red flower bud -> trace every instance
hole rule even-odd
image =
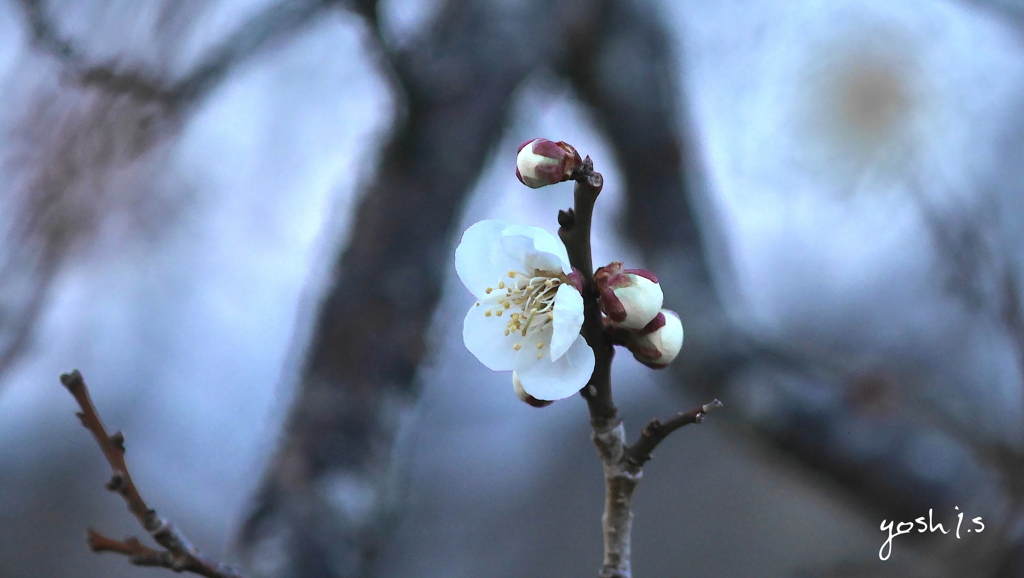
[[[664,308],[647,326],[637,333],[629,335],[626,345],[638,361],[654,369],[662,369],[674,360],[681,348],[684,334],[682,325],[677,314]]]
[[[561,141],[556,143],[546,139],[534,139],[522,144],[518,149],[516,176],[525,185],[531,188],[537,188],[569,180],[574,170],[582,164],[582,159],[576,150],[570,145]]]
[[[617,261],[596,270],[594,277],[595,283],[601,295],[600,304],[607,317],[617,326],[636,331],[641,330],[657,316],[663,304],[663,293],[656,276],[651,272],[641,269],[623,269],[622,264]]]

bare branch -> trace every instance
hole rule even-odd
[[[632,495],[642,475],[642,468],[656,446],[673,431],[690,423],[699,423],[707,413],[723,405],[717,399],[690,412],[679,414],[664,423],[654,420],[646,427],[637,443],[631,448],[627,447],[624,428],[613,402],[610,369],[614,354],[614,344],[621,342],[621,336],[614,328],[605,326],[598,301],[599,295],[594,286],[591,246],[591,229],[594,206],[603,186],[602,175],[594,171],[592,161],[588,155],[572,176],[576,180],[573,209],[558,212],[559,236],[566,248],[571,265],[583,276],[584,321],[581,333],[595,354],[595,367],[589,382],[580,392],[588,404],[593,430],[592,437],[604,467],[606,496],[602,525],[604,540],[604,560],[599,578],[631,578],[631,563]]]
[[[594,286],[590,236],[594,205],[603,187],[603,176],[593,170],[593,163],[588,155],[574,176],[576,183],[574,193],[574,208],[567,211],[560,211],[558,218],[560,227],[558,233],[566,248],[572,267],[580,272],[584,282],[583,294],[585,318],[581,333],[595,354],[595,369],[587,385],[581,390],[581,394],[587,401],[593,427],[597,430],[606,431],[618,424],[617,410],[612,397],[610,370],[614,352],[612,342],[604,330],[601,313],[598,303],[598,294]]]
[[[665,423],[657,433],[649,432],[657,420],[648,425],[640,439],[632,448],[626,447],[624,425],[620,422],[608,430],[595,430],[592,436],[603,464],[606,492],[605,506],[602,521],[604,541],[604,559],[599,578],[631,578],[631,533],[633,517],[632,504],[633,493],[642,475],[643,464],[650,458],[650,451],[672,431],[690,423],[700,423],[707,413],[723,405],[717,399],[690,412],[680,414]],[[647,457],[639,460],[632,456],[638,453]]]
[[[686,425],[701,423],[708,413],[724,406],[720,400],[715,399],[711,402],[703,405],[689,412],[680,413],[663,423],[654,418],[642,431],[640,438],[630,447],[626,449],[625,458],[639,470],[647,461],[651,459],[653,450],[669,435],[674,431]]]
[[[640,468],[633,469],[627,464],[624,425],[620,422],[609,430],[601,432],[595,429],[592,438],[598,449],[604,468],[606,492],[605,506],[602,521],[604,540],[604,560],[598,578],[631,578],[631,533],[633,517],[631,502],[633,493],[642,475]]]
[[[94,552],[109,551],[127,555],[133,564],[144,566],[160,566],[179,572],[188,572],[209,578],[244,578],[242,574],[233,568],[204,557],[172,524],[162,518],[145,503],[133,481],[124,458],[124,436],[119,431],[109,436],[93,404],[86,385],[81,375],[77,370],[60,376],[61,381],[76,400],[81,409],[78,416],[83,426],[91,432],[112,470],[111,480],[106,484],[107,490],[121,494],[129,509],[143,527],[166,551],[162,552],[145,547],[135,538],[129,538],[122,542],[110,539],[91,529],[87,541]]]
[[[71,43],[60,35],[46,16],[42,0],[21,0],[21,4],[26,14],[33,39],[33,43],[66,63],[79,67],[81,63],[81,58]]]
[[[254,15],[210,52],[192,71],[177,81],[159,77],[138,69],[125,70],[114,63],[93,63],[84,50],[62,34],[48,16],[42,0],[21,0],[32,36],[33,44],[60,60],[80,85],[97,87],[115,94],[130,95],[145,101],[154,101],[181,107],[193,104],[209,93],[233,70],[249,59],[293,36],[326,10],[339,4],[338,0],[283,0]]]

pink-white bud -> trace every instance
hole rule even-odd
[[[684,333],[682,324],[677,314],[670,310],[662,309],[650,323],[640,332],[630,335],[627,343],[627,347],[637,360],[651,368],[658,369],[664,368],[675,359],[679,352],[683,343]]]
[[[537,188],[569,180],[574,170],[582,164],[582,160],[576,150],[570,145],[562,141],[556,142],[545,139],[534,139],[522,144],[518,149],[516,176],[525,185],[531,188]]]
[[[658,314],[663,304],[663,293],[656,276],[647,270],[639,269],[623,269],[621,263],[614,262],[598,269],[594,276],[595,282],[601,296],[600,303],[603,311],[614,325],[635,331],[643,330]]]
[[[512,374],[512,379],[514,390],[518,398],[522,401],[533,407],[540,408],[553,404],[553,401],[547,400],[540,400],[532,396],[526,392],[515,370]]]

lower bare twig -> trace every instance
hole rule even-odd
[[[652,453],[656,446],[675,430],[686,425],[702,422],[704,417],[710,412],[723,406],[721,400],[715,399],[711,402],[703,405],[689,412],[680,413],[663,423],[659,419],[654,419],[642,430],[640,438],[630,447],[626,449],[624,458],[638,470],[652,457]]]
[[[87,543],[94,552],[114,552],[128,556],[131,563],[140,566],[153,566],[166,568],[178,572],[188,572],[209,578],[245,578],[238,570],[205,557],[170,523],[162,518],[143,500],[130,475],[124,457],[124,435],[118,431],[112,435],[108,434],[93,404],[86,385],[78,370],[60,376],[61,381],[78,403],[82,411],[77,414],[83,426],[90,431],[97,442],[112,470],[111,480],[106,484],[107,489],[121,495],[125,500],[129,509],[155,541],[163,547],[164,552],[146,547],[133,537],[120,541],[110,539],[90,528]]]
[[[644,463],[651,458],[651,451],[672,432],[688,424],[701,423],[707,413],[722,406],[721,402],[716,399],[689,412],[681,413],[663,423],[655,418],[646,426],[637,442],[632,447],[626,446],[624,426],[621,422],[609,430],[595,430],[592,436],[603,464],[606,489],[606,499],[602,523],[604,535],[604,559],[599,578],[631,578],[631,534],[633,515],[631,506],[633,491],[641,478]]]

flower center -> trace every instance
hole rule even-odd
[[[484,310],[484,316],[502,316],[508,311],[509,319],[504,332],[504,336],[516,335],[524,337],[540,331],[552,322],[555,298],[559,286],[565,282],[562,274],[535,270],[532,275],[516,271],[509,271],[507,275],[512,280],[507,283],[501,280],[496,287],[488,287],[484,290],[488,295],[497,292],[498,298],[494,306]],[[512,346],[518,352],[523,345],[517,340]],[[537,343],[537,350],[543,349],[544,341]],[[538,360],[544,356],[539,350],[537,354]]]

